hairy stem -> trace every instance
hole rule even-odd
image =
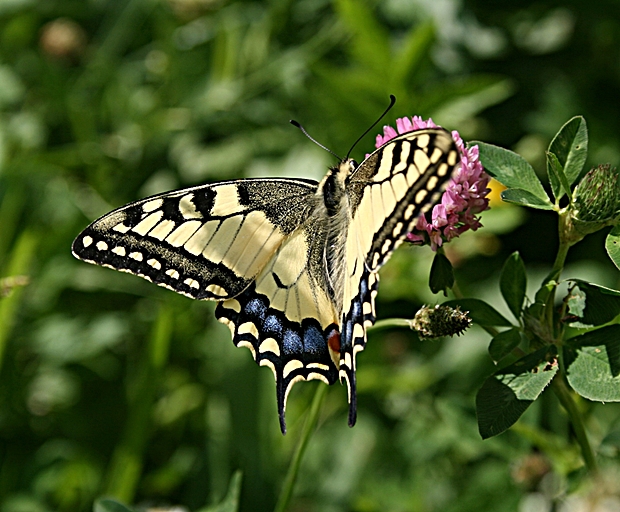
[[[21,284],[26,285],[28,280],[26,276],[29,271],[32,260],[35,254],[35,250],[37,245],[37,239],[32,231],[24,231],[18,239],[8,261],[5,276],[8,279],[3,279],[0,284],[4,283],[4,286],[0,287],[0,369],[1,367],[4,354],[8,343],[11,330],[16,320],[23,290],[23,286],[18,285]],[[6,286],[6,296],[3,297],[3,290]]]

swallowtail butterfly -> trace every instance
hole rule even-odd
[[[84,261],[135,274],[191,298],[218,301],[215,316],[230,328],[235,346],[248,348],[259,365],[268,367],[274,372],[281,432],[286,431],[284,414],[288,393],[297,381],[318,379],[330,385],[339,380],[347,383],[350,427],[356,422],[356,354],[366,346],[366,328],[374,323],[379,270],[413,227],[419,215],[428,211],[439,199],[460,157],[450,133],[437,127],[401,134],[380,147],[359,164],[348,158],[329,170],[320,183],[307,179],[245,179],[208,184],[157,195],[123,206],[94,221],[73,241],[73,254]]]

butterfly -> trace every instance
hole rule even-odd
[[[348,157],[330,169],[321,181],[294,178],[244,179],[202,185],[152,196],[116,209],[90,224],[75,240],[71,251],[81,260],[136,275],[194,299],[218,301],[215,317],[229,327],[235,346],[248,348],[258,365],[270,367],[275,377],[279,419],[282,432],[286,433],[285,408],[289,392],[296,382],[317,379],[331,385],[338,380],[347,384],[349,408],[348,422],[351,427],[356,423],[356,355],[366,346],[366,329],[375,323],[375,301],[379,280],[378,271],[413,228],[418,217],[437,203],[461,157],[449,132],[438,127],[403,133],[378,148],[359,165]]]

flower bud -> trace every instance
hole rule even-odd
[[[459,307],[453,308],[446,306],[435,305],[435,307],[423,306],[416,314],[411,323],[413,329],[415,329],[421,337],[432,338],[447,336],[459,335],[470,326],[471,321],[466,312],[462,312]]]
[[[588,172],[575,189],[574,198],[575,211],[574,216],[579,220],[589,222],[606,221],[613,217],[617,210],[619,194],[619,186],[618,173],[616,168],[611,168],[610,164],[604,164],[592,169]]]

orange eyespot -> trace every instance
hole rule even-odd
[[[328,336],[328,345],[330,349],[334,352],[335,352],[339,353],[341,349],[340,338],[341,340],[340,333],[337,329],[333,329]]]

